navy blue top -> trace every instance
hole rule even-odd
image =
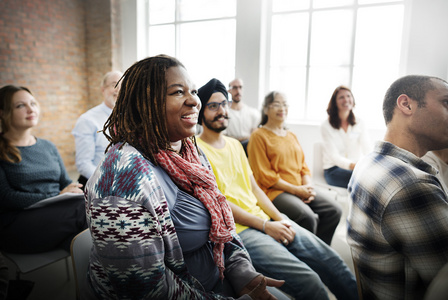
[[[179,189],[166,172],[160,166],[153,166],[153,170],[159,182],[162,187],[167,200],[169,209],[189,272],[200,282],[207,291],[211,291],[218,282],[219,278],[219,271],[213,259],[213,243],[209,241],[209,231],[211,224],[210,214],[203,204],[199,200]]]

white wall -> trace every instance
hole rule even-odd
[[[410,17],[404,22],[409,22],[408,30],[404,38],[403,64],[404,62],[403,75],[410,74],[418,74],[436,76],[448,81],[448,20],[447,16],[448,10],[448,0],[407,0],[411,3],[410,8]]]

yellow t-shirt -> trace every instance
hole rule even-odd
[[[216,178],[218,187],[222,193],[226,196],[227,200],[235,204],[251,214],[266,220],[270,217],[257,205],[257,199],[252,191],[250,177],[252,174],[247,158],[240,142],[230,137],[224,136],[226,143],[224,148],[220,149],[214,148],[197,137],[197,143],[199,147],[205,154],[211,165]],[[249,227],[236,223],[236,232],[239,233]]]

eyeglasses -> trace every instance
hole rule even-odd
[[[211,102],[206,104],[207,107],[212,111],[217,111],[221,105],[222,106],[224,110],[228,104],[228,100],[225,100],[220,103],[216,102]]]
[[[272,108],[278,109],[282,108],[286,108],[286,109],[290,106],[286,103],[271,103],[269,106]]]

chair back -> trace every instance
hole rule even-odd
[[[85,289],[87,272],[89,263],[89,259],[91,250],[93,244],[89,228],[74,237],[71,244],[71,254],[76,286],[76,293],[77,299],[80,299],[82,292]]]
[[[11,253],[7,252],[2,252],[4,257],[13,262],[17,268],[16,279],[20,279],[20,274],[26,274],[47,266],[60,260],[66,259],[66,264],[67,278],[69,281],[70,276],[67,259],[69,257],[70,253],[62,249],[55,249],[45,252],[26,254]]]

